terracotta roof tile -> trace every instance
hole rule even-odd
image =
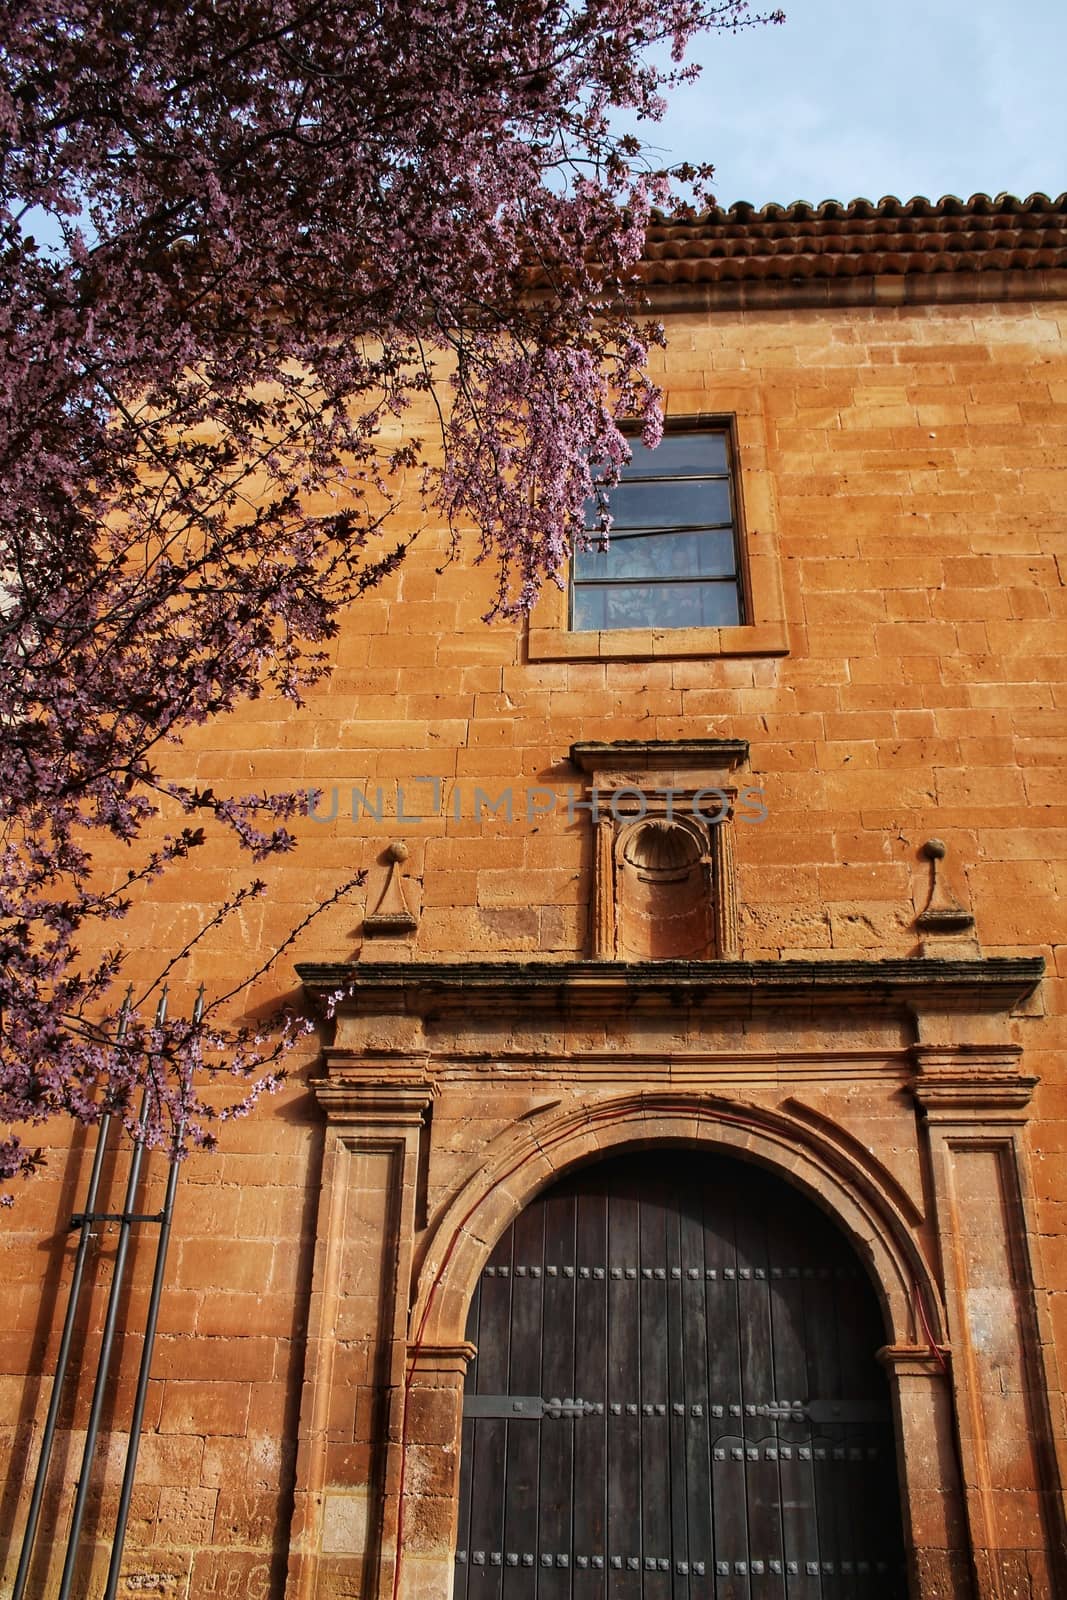
[[[846,204],[833,200],[755,207],[746,201],[681,220],[656,215],[649,229],[641,278],[647,285],[693,285],[753,281],[775,282],[888,275],[969,273],[1067,268],[1067,192],[1054,199],[1040,193],[1026,197],[974,195],[967,201],[951,195],[934,202],[920,196],[903,202],[891,195],[876,202],[861,198]]]

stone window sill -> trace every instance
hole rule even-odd
[[[528,654],[530,661],[643,660],[787,655],[790,648],[784,620],[760,624],[711,629],[632,630],[573,632],[568,630],[534,626],[530,629]]]

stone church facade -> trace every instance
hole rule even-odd
[[[335,906],[300,939],[296,977],[322,1028],[281,1094],[184,1167],[121,1592],[289,1600],[819,1596],[967,1600],[1065,1594],[1063,1365],[1067,1360],[1067,1093],[1065,1003],[1067,620],[1067,199],[736,208],[650,232],[644,280],[670,342],[657,359],[668,419],[666,466],[635,462],[614,555],[591,554],[522,627],[483,624],[494,576],[443,562],[445,540],[422,528],[400,572],[353,611],[337,644],[334,676],[297,712],[259,707],[204,732],[184,757],[213,786],[317,784],[323,796],[294,856],[274,869],[263,916],[189,975],[212,982],[271,947],[354,866],[367,868],[365,904]],[[11,1328],[4,1340],[5,1431],[14,1464],[3,1521],[16,1535],[54,1361],[69,1214],[78,1207],[90,1150],[59,1151],[5,1224]],[[238,871],[227,862],[191,870],[143,919],[144,965]],[[92,1361],[64,1418],[36,1592],[52,1595]],[[130,1384],[119,1379],[86,1556],[103,1572]],[[151,1263],[144,1245],[131,1298],[129,1367]],[[96,1288],[108,1278],[107,1232],[96,1256]]]

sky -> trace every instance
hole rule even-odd
[[[868,199],[1011,193],[1023,198],[1038,190],[1054,198],[1067,189],[1067,0],[795,0],[762,0],[762,10],[784,7],[786,23],[697,39],[690,54],[705,68],[698,82],[675,90],[664,122],[636,129],[655,147],[658,163],[711,160],[717,168],[712,187],[719,204]],[[37,238],[51,243],[53,229],[35,217]],[[753,13],[761,10],[761,0],[749,0]]]
[[[1067,188],[1067,0],[859,0],[779,0],[788,17],[784,25],[704,38],[691,53],[705,68],[698,83],[675,91],[666,119],[652,132],[651,142],[674,160],[711,160],[717,168],[712,187],[720,204],[866,199],[1009,193],[1024,197],[1037,190],[1055,197]]]

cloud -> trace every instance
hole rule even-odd
[[[706,39],[695,52],[706,70],[697,84],[678,91],[654,141],[677,159],[710,159],[716,164],[717,194],[724,205],[742,197],[753,201],[898,196],[1010,191],[1025,195],[1038,188],[1054,194],[1067,187],[1067,100],[1062,91],[1062,63],[1067,51],[1067,10],[1060,0],[1028,0],[1009,14],[990,0],[898,0],[892,8],[834,0],[786,0],[789,18],[783,27]]]

